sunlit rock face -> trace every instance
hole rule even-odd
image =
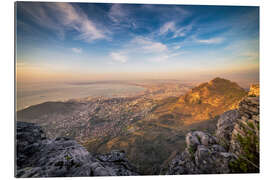
[[[248,95],[251,96],[260,96],[260,93],[259,84],[252,84],[250,87],[250,89]]]
[[[237,109],[239,103],[243,98],[247,96],[247,92],[236,83],[225,79],[220,78],[216,78],[208,82],[203,83],[195,87],[186,94],[180,97],[177,103],[172,108],[176,112],[191,115],[185,122],[188,123],[199,121],[207,120],[223,113],[229,110]]]

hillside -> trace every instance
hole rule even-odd
[[[97,139],[85,143],[85,147],[92,152],[106,152],[115,149],[124,149],[127,153],[127,157],[137,166],[140,173],[143,174],[159,174],[167,165],[178,150],[184,150],[185,144],[185,134],[192,130],[202,130],[211,133],[215,131],[217,120],[219,115],[229,110],[237,108],[237,106],[242,99],[247,96],[247,92],[235,83],[221,78],[216,78],[208,83],[204,83],[192,89],[185,95],[178,97],[173,97],[167,98],[153,102],[153,106],[148,114],[143,118],[127,126],[124,136],[107,136],[105,141],[102,139]]]
[[[156,113],[162,113],[166,108],[166,112],[170,112],[177,117],[181,116],[181,121],[186,124],[192,124],[192,123],[205,120],[210,119],[228,110],[236,109],[239,103],[247,94],[245,90],[235,83],[225,79],[220,78],[216,78],[208,82],[203,83],[193,88],[186,94],[180,97],[177,102],[167,107],[162,106],[155,110]]]

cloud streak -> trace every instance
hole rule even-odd
[[[182,27],[177,27],[175,22],[171,21],[170,21],[168,22],[167,22],[161,26],[159,33],[159,35],[165,35],[171,32],[172,34],[173,32],[172,38],[174,38],[186,36],[187,33],[192,30],[192,26],[194,25],[190,24]]]
[[[131,42],[131,44],[135,45],[138,48],[142,50],[144,51],[142,52],[149,53],[158,53],[163,52],[168,50],[166,45],[160,42],[158,42],[151,40],[148,38],[141,37],[138,37],[134,38]]]
[[[127,9],[127,7],[123,8],[123,5],[119,4],[112,4],[109,11],[107,15],[108,17],[112,22],[112,28],[117,31],[121,30],[123,28],[133,28],[133,29],[137,28],[135,21],[131,15],[130,15],[132,10],[131,9]]]
[[[120,4],[113,4],[110,9],[108,15],[111,20],[116,23],[120,23],[120,21],[126,17],[126,11],[125,13],[123,9],[122,9]]]
[[[81,54],[82,53],[82,49],[80,48],[73,48],[71,49],[74,53]]]
[[[75,30],[78,34],[76,39],[85,41],[86,42],[91,42],[95,40],[104,39],[108,39],[107,34],[108,31],[102,30],[105,28],[98,28],[97,24],[90,20],[84,12],[79,8],[72,5],[68,3],[33,3],[33,6],[27,6],[23,7],[27,15],[29,15],[34,22],[42,26],[55,31],[60,39],[64,39],[66,31]],[[57,16],[53,17],[49,14],[57,14]]]
[[[112,52],[110,55],[111,59],[115,62],[124,63],[126,63],[128,59],[124,54],[123,56],[123,53],[116,52]]]
[[[197,39],[196,42],[204,44],[218,44],[223,42],[224,40],[224,38],[218,37],[217,38],[203,39]]]

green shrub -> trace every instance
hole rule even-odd
[[[254,125],[250,123],[248,126],[249,128],[243,126],[243,131],[245,132],[245,136],[243,136],[239,134],[237,136],[237,140],[240,146],[241,151],[240,154],[236,160],[232,161],[231,161],[229,165],[232,172],[235,173],[258,173],[259,171],[259,136],[255,134],[255,129]]]

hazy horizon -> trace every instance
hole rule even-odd
[[[30,2],[17,2],[16,33],[17,37],[16,48],[16,78],[18,83],[52,82],[119,80],[158,79],[171,79],[204,81],[217,77],[227,78],[234,81],[244,83],[259,81],[259,7],[209,6],[177,5],[153,5],[86,3],[52,3]]]

